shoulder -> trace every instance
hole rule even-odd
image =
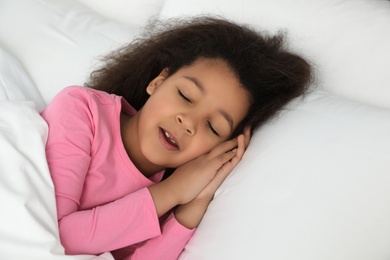
[[[107,113],[108,107],[115,108],[121,101],[121,97],[101,91],[81,86],[70,86],[61,90],[54,98],[46,108],[42,111],[41,115],[48,120],[61,117],[65,118],[72,117],[78,117],[89,118],[94,117],[95,114]]]
[[[69,86],[60,91],[55,98],[59,98],[61,99],[65,98],[72,99],[86,99],[88,100],[92,98],[92,99],[105,100],[115,100],[117,96],[113,94],[110,94],[106,92],[82,86],[78,86],[77,85],[73,86]]]
[[[120,102],[120,97],[116,95],[86,87],[82,86],[68,86],[63,89],[57,94],[49,105],[50,106],[57,106],[65,108],[68,108],[72,106],[90,107],[94,107],[96,105],[111,105]]]

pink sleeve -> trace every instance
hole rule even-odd
[[[188,229],[177,222],[175,218],[173,213],[169,213],[167,219],[163,222],[162,226],[161,235],[138,244],[131,247],[124,248],[113,252],[115,259],[136,260],[152,260],[157,259],[172,260],[176,260],[179,256],[187,243],[192,236],[196,229]]]
[[[195,229],[190,230],[178,223],[173,214],[172,212],[162,226],[162,234],[156,237],[149,240],[141,247],[135,250],[134,254],[128,259],[135,260],[156,259],[175,260],[177,259],[187,243],[194,233]]]
[[[66,249],[66,254],[98,254],[137,243],[161,234],[159,223],[153,200],[146,187],[111,203],[83,211],[77,211],[79,206],[84,184],[90,161],[90,148],[93,136],[93,119],[87,105],[88,97],[76,88],[67,88],[57,96],[49,106],[43,111],[42,115],[49,125],[49,136],[46,149],[48,162],[55,188],[59,226],[61,241]]]
[[[72,90],[74,88],[67,88],[60,92],[54,99],[43,111],[41,115],[49,125],[49,134],[46,146],[46,155],[52,179],[54,183],[56,196],[62,201],[68,200],[64,209],[61,205],[57,205],[58,220],[64,216],[77,209],[82,192],[85,178],[91,161],[90,152],[91,143],[93,138],[92,131],[92,116],[86,108],[87,101],[85,97]]]
[[[160,235],[160,228],[152,199],[147,188],[143,189],[128,195],[111,203],[88,210],[74,212],[62,218],[59,223],[61,241],[65,248],[67,254],[98,254],[135,244],[140,242]]]

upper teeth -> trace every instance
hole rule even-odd
[[[169,137],[169,140],[173,143],[175,143],[175,141],[171,139],[168,132],[164,132],[165,135],[168,139]]]

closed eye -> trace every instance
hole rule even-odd
[[[185,96],[179,89],[178,92],[179,96],[185,100],[186,101],[190,103],[192,103],[190,99]]]
[[[219,133],[215,130],[211,123],[208,121],[207,123],[210,129],[213,134],[219,137]]]

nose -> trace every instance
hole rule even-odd
[[[176,122],[185,130],[188,135],[192,136],[196,133],[196,129],[195,124],[193,119],[188,116],[186,116],[182,114],[178,114],[176,117]]]

